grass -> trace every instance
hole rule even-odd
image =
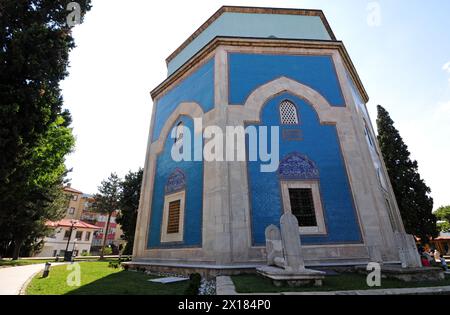
[[[0,268],[5,267],[11,267],[28,265],[35,264],[40,264],[48,262],[53,263],[55,262],[55,259],[30,259],[8,260],[4,260],[0,259]],[[75,261],[99,261],[99,259],[97,258],[85,258],[82,256],[75,258]],[[117,261],[117,259],[115,258],[106,258],[102,261],[106,262],[113,261]],[[60,257],[59,262],[63,262],[63,257]]]
[[[411,282],[407,283],[399,280],[391,279],[382,279],[381,282],[382,286],[372,288],[367,286],[366,281],[366,276],[358,274],[339,274],[341,275],[327,276],[325,279],[322,287],[303,287],[295,288],[287,286],[278,287],[274,286],[270,280],[257,275],[245,275],[233,276],[232,279],[238,293],[268,293],[291,292],[333,291],[352,290],[380,289],[393,288],[433,287],[450,285],[450,279],[446,279],[441,281],[415,282]]]
[[[42,278],[40,273],[33,278],[26,290],[27,295],[129,295],[183,295],[190,281],[168,284],[163,284],[148,282],[149,279],[155,278],[140,272],[126,271],[122,269],[114,269],[108,267],[108,262],[80,262],[81,285],[79,287],[67,285],[67,280],[74,280],[74,269],[68,270],[68,265],[64,265],[52,267],[48,278]]]
[[[31,260],[21,259],[19,260],[0,260],[0,267],[8,267],[21,266],[33,264],[38,264],[45,263],[48,261],[52,262],[55,260],[51,260],[47,259],[47,260],[42,259],[36,260]]]

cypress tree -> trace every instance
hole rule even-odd
[[[378,116],[376,121],[378,129],[378,140],[388,173],[396,198],[404,224],[407,233],[415,235],[425,242],[431,237],[436,237],[438,233],[436,222],[436,218],[432,212],[433,208],[433,200],[430,196],[431,189],[426,184],[419,174],[417,161],[411,160],[407,145],[404,142],[398,130],[394,127],[394,123],[389,114],[382,106],[378,105],[377,108]]]
[[[1,248],[9,247],[14,242],[14,258],[17,258],[25,238],[41,235],[45,220],[52,217],[50,209],[59,194],[54,190],[57,185],[61,185],[66,172],[63,168],[64,155],[72,150],[71,130],[67,129],[71,121],[70,114],[62,109],[63,101],[59,84],[68,74],[69,52],[75,45],[68,19],[74,13],[80,17],[76,22],[81,22],[83,16],[90,8],[90,0],[79,1],[78,12],[74,12],[68,5],[71,1],[65,0],[0,0],[0,238]],[[53,139],[62,141],[53,143],[51,138],[56,132],[63,138]]]

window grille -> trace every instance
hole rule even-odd
[[[299,122],[298,117],[297,110],[295,106],[291,101],[285,100],[280,105],[280,110],[281,124],[285,124],[289,125],[298,124]]]
[[[167,228],[167,234],[174,234],[179,233],[180,213],[181,200],[175,200],[177,201],[170,202],[169,205],[168,221]]]
[[[312,193],[312,189],[306,188],[296,188],[294,189],[289,189],[289,195],[291,207],[292,214],[297,218],[300,227],[313,227],[317,226],[317,222],[315,213],[313,197]]]

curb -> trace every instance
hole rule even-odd
[[[26,290],[28,286],[34,277],[40,273],[44,270],[45,266],[42,266],[42,268],[29,277],[23,284],[20,289],[18,293],[18,295],[27,295],[26,292]],[[58,263],[56,264],[51,266],[56,266],[65,265],[68,263]]]
[[[43,271],[44,267],[43,268],[36,272],[27,279],[20,289],[18,295],[27,295],[26,292],[26,290],[28,286],[34,277]]]
[[[371,295],[446,295],[450,294],[450,286],[444,286],[440,287],[430,287],[408,288],[377,289],[361,290],[339,291],[310,292],[285,292],[279,294],[283,295],[366,295],[364,296]]]

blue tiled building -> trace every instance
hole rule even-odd
[[[336,39],[322,11],[311,10],[235,7],[222,7],[167,59],[169,76],[151,92],[154,102],[134,250],[134,264],[159,269],[202,270],[216,274],[251,268],[265,263],[265,229],[270,225],[279,225],[281,215],[288,211],[297,216],[303,256],[307,265],[348,265],[366,263],[370,261],[400,263],[410,239],[405,232],[366,107],[368,97],[343,43]],[[219,130],[225,131],[224,137],[219,137]]]

